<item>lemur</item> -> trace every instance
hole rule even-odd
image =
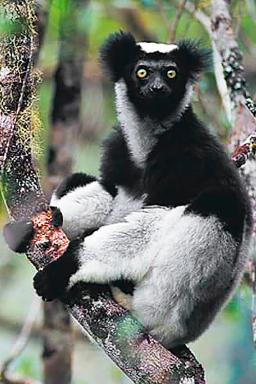
[[[118,124],[104,144],[99,179],[83,173],[77,173],[66,179],[57,189],[53,195],[51,203],[63,218],[63,229],[71,240],[69,247],[62,257],[34,275],[34,288],[45,301],[60,297],[78,281],[110,285],[114,297],[131,310],[151,334],[168,349],[194,340],[206,329],[226,302],[239,282],[246,262],[251,232],[251,212],[249,199],[237,171],[219,141],[194,114],[191,104],[193,86],[207,65],[208,53],[194,42],[184,41],[174,44],[163,44],[152,42],[136,42],[132,34],[120,32],[110,35],[101,49],[100,56],[104,69],[114,83]],[[26,223],[27,227],[18,241],[15,231],[16,245],[11,244],[10,236],[6,235],[7,241],[17,251],[24,250],[24,245],[33,234],[31,226]]]

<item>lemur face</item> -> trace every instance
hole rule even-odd
[[[146,99],[163,98],[168,98],[175,90],[175,86],[177,83],[178,72],[177,65],[174,61],[156,60],[151,60],[145,58],[138,61],[132,70],[131,74],[127,74],[130,79],[126,78],[128,85],[132,82],[136,93],[142,97]]]
[[[177,109],[191,91],[192,83],[196,81],[200,73],[207,65],[209,55],[208,51],[200,49],[195,42],[184,41],[176,44],[146,43],[148,42],[137,43],[131,34],[121,32],[110,35],[101,49],[101,58],[103,65],[115,84],[125,86],[128,98],[136,108],[139,113],[143,115],[152,115],[156,117],[163,116],[170,114]]]

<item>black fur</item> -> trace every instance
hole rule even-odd
[[[77,188],[77,187],[81,187],[86,185],[92,182],[98,180],[93,176],[88,175],[85,173],[74,173],[69,177],[64,180],[58,187],[55,192],[56,195],[58,199],[59,199],[65,195],[69,192]]]
[[[133,36],[129,33],[125,33],[121,32],[110,35],[110,36],[102,47],[100,53],[100,57],[101,61],[104,65],[104,68],[108,73],[111,79],[115,82],[119,80],[123,75],[124,69],[131,65],[131,64],[135,62],[137,55],[140,51]]]
[[[34,287],[38,295],[42,297],[42,299],[46,301],[50,301],[56,298],[64,295],[70,278],[74,273],[78,270],[79,266],[77,258],[77,254],[81,243],[81,239],[77,239],[70,242],[68,247],[65,253],[57,260],[53,262],[46,266],[44,270],[37,272],[34,278]]]
[[[250,206],[248,197],[235,167],[228,157],[222,146],[214,136],[211,135],[189,107],[178,122],[173,125],[167,132],[158,137],[158,141],[148,157],[144,169],[138,168],[132,159],[127,148],[125,140],[120,129],[115,130],[105,144],[105,151],[102,164],[102,178],[106,177],[110,183],[126,188],[136,197],[146,194],[145,205],[158,205],[172,207],[189,204],[186,212],[199,214],[203,216],[215,215],[223,224],[225,229],[231,233],[235,240],[240,241],[243,231],[244,217],[248,218],[248,227],[250,227]]]
[[[202,47],[200,41],[182,40],[178,44],[179,49],[173,52],[175,62],[177,62],[178,66],[182,68],[183,74],[184,75],[193,80],[197,80],[200,73],[206,70],[210,67],[211,63],[212,56],[210,50]]]
[[[127,190],[136,196],[142,192],[141,179],[142,181],[142,173],[141,169],[136,166],[132,160],[125,139],[121,130],[118,126],[115,129],[105,141],[103,148],[103,154],[101,164],[101,179],[103,184],[113,185],[120,186],[125,186]]]
[[[50,207],[52,211],[52,223],[54,227],[61,227],[63,224],[63,216],[59,208],[52,206]]]
[[[134,290],[135,286],[134,282],[133,282],[129,280],[120,279],[112,282],[111,283],[112,286],[117,287],[123,292],[126,294],[128,294],[132,295]]]
[[[64,180],[58,187],[55,192],[56,195],[58,199],[59,199],[65,195],[69,192],[74,190],[78,187],[82,187],[92,182],[97,181],[97,178],[93,176],[89,175],[85,173],[74,173],[69,177]],[[106,191],[109,193],[114,197],[116,196],[117,190],[115,186],[116,185],[110,184],[107,179],[106,181],[105,179],[101,181],[102,186],[106,189]]]

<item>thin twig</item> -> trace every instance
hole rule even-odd
[[[167,36],[169,37],[171,28],[169,19],[167,15],[166,8],[165,10],[165,6],[162,1],[163,0],[156,0],[156,4],[159,12],[166,27],[167,32]]]
[[[178,25],[182,16],[187,0],[181,0],[177,6],[177,11],[174,19],[171,25],[170,25],[168,37],[168,42],[172,42],[175,41]],[[171,6],[173,2],[171,0],[170,2]]]
[[[208,32],[210,33],[211,31],[211,24],[209,16],[202,11],[198,9],[196,5],[195,5],[190,2],[186,2],[184,5],[184,10],[185,10],[194,18],[200,22],[207,31]]]
[[[9,378],[8,371],[11,364],[21,355],[25,348],[29,340],[31,333],[39,312],[41,301],[37,296],[34,296],[27,316],[23,325],[20,333],[7,359],[3,362],[0,374],[0,379],[5,383],[13,382],[17,383],[14,381]],[[17,382],[28,382],[25,380]]]

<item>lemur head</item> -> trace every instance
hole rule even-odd
[[[192,84],[198,79],[199,75],[207,66],[209,59],[209,51],[200,48],[195,42],[187,41],[183,41],[177,44],[166,44],[142,42],[136,42],[132,34],[120,32],[110,35],[101,49],[101,60],[111,79],[116,85],[117,98],[121,89],[126,91],[129,100],[135,107],[137,112],[142,116],[148,115],[154,117],[165,117],[171,114],[190,103]]]

